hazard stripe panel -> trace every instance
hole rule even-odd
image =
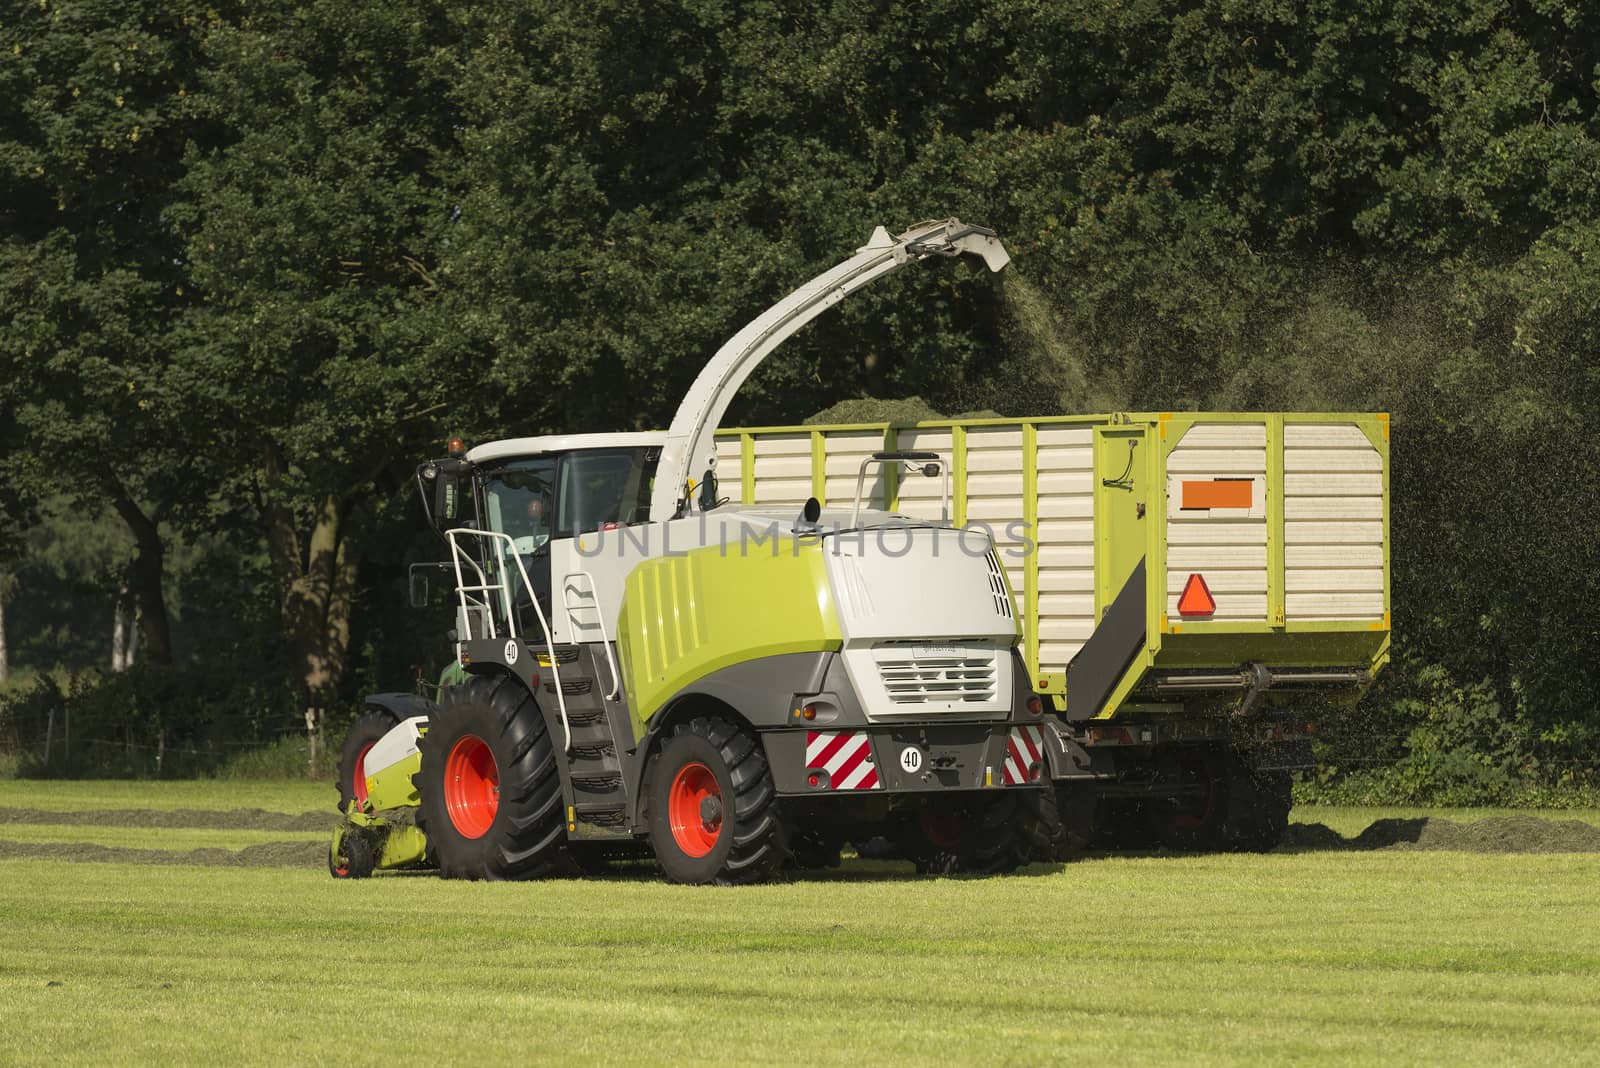
[[[872,755],[870,737],[866,732],[856,731],[838,732],[807,732],[806,766],[807,771],[827,771],[830,790],[861,790],[881,788],[879,777]]]
[[[1020,726],[1012,729],[1009,734],[1005,762],[1003,768],[1003,784],[1008,785],[1022,785],[1030,782],[1029,770],[1035,764],[1044,761],[1042,727]]]

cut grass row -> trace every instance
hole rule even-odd
[[[92,844],[111,847],[183,851],[202,848],[238,850],[250,845],[281,841],[329,841],[328,831],[127,827],[80,825],[0,823],[0,841],[31,843]]]
[[[31,808],[61,811],[80,811],[102,809],[214,809],[256,808],[287,813],[335,809],[337,794],[333,783],[301,780],[249,780],[243,781],[197,780],[180,781],[94,780],[87,781],[0,779],[0,808]]]
[[[1318,853],[1289,855],[1095,859],[995,880],[913,879],[863,867],[829,878],[737,890],[668,887],[650,878],[486,885],[407,877],[338,883],[317,872],[0,861],[0,987],[7,1057],[20,1063],[391,1062],[398,1055],[450,1062],[1027,1063],[1070,1058],[1126,1064],[1586,1063],[1600,1044],[1600,935],[1593,924],[1600,857]]]

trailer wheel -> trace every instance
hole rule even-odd
[[[1173,849],[1185,851],[1217,851],[1228,847],[1230,830],[1236,809],[1233,761],[1219,748],[1207,746],[1179,750],[1168,773],[1182,786],[1191,792],[1167,804],[1157,803],[1150,808],[1153,827],[1162,844]]]
[[[942,797],[924,798],[918,808],[912,833],[906,843],[906,852],[921,874],[999,874],[1011,872],[1026,861],[1031,847],[1025,843],[1021,828],[1035,819],[1016,795],[1024,791],[1010,789],[956,799]]]
[[[451,689],[444,707],[420,742],[421,766],[416,778],[420,800],[417,821],[425,832],[443,877],[494,880],[534,878],[557,873],[564,866],[562,798],[556,756],[544,718],[532,695],[516,678],[477,678]]]
[[[376,855],[372,845],[363,834],[347,827],[337,833],[330,845],[329,862],[329,873],[336,878],[360,879],[369,877],[376,868]]]
[[[356,801],[358,810],[367,800],[367,792],[363,761],[373,745],[399,722],[389,712],[373,711],[361,716],[352,723],[341,750],[337,786],[340,796],[338,808],[341,813],[348,812],[351,801]]]
[[[762,882],[774,877],[788,856],[775,788],[761,744],[750,731],[720,718],[700,716],[677,728],[652,758],[643,785],[651,846],[667,879],[674,883],[731,885]]]
[[[1258,771],[1238,754],[1229,754],[1228,812],[1225,838],[1227,849],[1245,852],[1268,852],[1277,846],[1287,829],[1289,812],[1292,806],[1292,779],[1288,771]]]

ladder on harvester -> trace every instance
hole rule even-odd
[[[568,753],[570,778],[574,794],[572,833],[576,838],[608,838],[627,834],[626,800],[621,759],[616,740],[625,729],[631,737],[618,666],[603,616],[594,579],[586,570],[567,574],[560,583],[560,604],[576,644],[557,650],[558,658],[565,657],[573,667],[566,682],[546,681],[546,693],[561,687],[570,709],[573,741]]]
[[[504,533],[467,528],[455,528],[446,532],[455,570],[459,604],[457,650],[459,659],[465,641],[477,638],[500,638],[492,594],[498,593],[506,624],[506,638],[519,638],[509,579],[508,554],[530,596],[543,636],[564,732],[564,751],[572,751],[573,739],[565,695],[561,684],[559,662],[550,626],[537,597],[532,596],[533,585],[511,536]],[[460,542],[465,538],[479,538],[492,548],[499,582],[493,582]],[[478,581],[468,585],[462,569],[464,561]]]

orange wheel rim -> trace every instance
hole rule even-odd
[[[481,838],[491,827],[498,811],[499,799],[499,781],[498,768],[492,752],[486,742],[478,736],[468,734],[459,739],[451,749],[446,759],[443,794],[447,812],[456,831],[464,837],[471,839]]]
[[[716,777],[704,763],[694,762],[679,770],[671,783],[668,800],[668,814],[674,841],[685,854],[692,857],[703,857],[714,849],[721,837],[723,825],[722,795]]]
[[[358,806],[365,806],[369,798],[365,768],[365,760],[375,743],[369,743],[360,749],[354,763],[352,787],[352,795]]]

